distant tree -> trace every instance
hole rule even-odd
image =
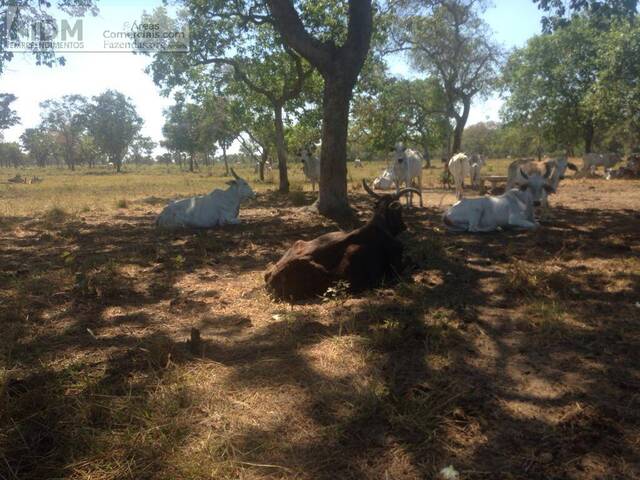
[[[55,100],[46,100],[40,104],[42,111],[42,126],[49,131],[57,133],[62,150],[64,160],[69,169],[74,170],[76,165],[79,142],[82,135],[86,130],[87,124],[87,100],[84,96],[78,95],[65,95],[61,99]]]
[[[480,122],[466,127],[464,135],[463,147],[464,151],[471,153],[478,153],[486,156],[494,153],[498,149],[497,143],[499,131],[501,126],[495,122]]]
[[[0,19],[0,31],[6,36],[0,44],[0,73],[4,72],[7,65],[14,57],[14,53],[10,48],[10,42],[18,40],[26,34],[30,35],[25,41],[25,46],[35,58],[37,65],[65,65],[65,57],[57,56],[55,50],[55,38],[51,36],[59,30],[46,26],[57,25],[57,18],[52,15],[52,9],[75,16],[81,16],[88,13],[96,15],[98,10],[94,1],[90,0],[60,0],[56,1],[32,0],[20,0],[11,2],[3,1]]]
[[[112,90],[108,90],[100,95],[93,97],[93,102],[89,108],[87,122],[88,128],[98,147],[116,167],[117,172],[121,171],[123,159],[134,139],[142,127],[143,121],[139,116],[130,98],[119,92]]]
[[[106,163],[106,156],[97,145],[93,136],[87,133],[85,133],[80,139],[78,149],[78,163],[85,164],[90,168],[94,168],[97,164]]]
[[[153,159],[152,154],[157,145],[155,141],[150,137],[138,134],[134,138],[129,147],[129,151],[127,161],[136,164],[153,164]]]
[[[17,143],[13,142],[9,142],[7,143],[0,143],[0,166],[18,168],[23,165],[24,161],[24,155],[20,149],[20,147]]]
[[[18,98],[14,95],[9,93],[0,93],[0,141],[2,138],[2,132],[7,129],[11,127],[20,123],[20,119],[16,111],[11,108],[11,104]]]
[[[173,158],[170,152],[165,152],[165,153],[157,155],[155,158],[156,163],[160,164],[169,165],[173,163]]]
[[[408,49],[415,67],[420,70],[424,70],[438,79],[445,93],[448,113],[455,123],[452,149],[452,153],[459,151],[462,143],[462,136],[470,111],[473,97],[485,95],[495,89],[502,57],[501,47],[493,41],[487,25],[480,16],[484,4],[477,0],[434,0],[430,2],[416,1],[408,1],[408,12],[399,16],[394,31],[394,38],[400,49]]]
[[[55,156],[59,147],[55,134],[41,127],[39,128],[29,128],[25,130],[20,139],[24,148],[28,153],[34,164],[40,167],[44,167],[52,161],[55,160]]]
[[[201,149],[201,124],[203,120],[204,111],[201,107],[195,104],[186,102],[184,96],[180,95],[176,95],[176,103],[164,111],[166,120],[162,130],[163,135],[165,138],[165,147],[172,151],[183,152],[187,154],[189,161],[189,172],[195,171],[196,153]]]
[[[357,97],[354,101],[352,130],[359,131],[365,137],[364,142],[369,145],[376,151],[386,153],[398,141],[419,147],[425,159],[430,160],[432,150],[442,145],[449,127],[448,123],[446,97],[437,79],[399,80],[392,78],[385,78],[380,92],[374,95],[368,93]],[[354,132],[353,138],[358,137]]]

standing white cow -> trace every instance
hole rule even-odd
[[[493,231],[500,228],[536,229],[539,225],[534,216],[534,194],[529,184],[525,184],[518,188],[509,190],[500,196],[487,196],[469,199],[463,198],[451,207],[443,216],[443,221],[448,229],[454,231],[485,232]],[[528,176],[523,172],[524,179]]]
[[[315,191],[315,186],[320,180],[320,160],[316,153],[318,149],[318,145],[314,144],[311,144],[304,147],[298,152],[298,156],[303,165],[303,171],[305,176],[312,183],[312,191]]]
[[[464,188],[464,180],[466,177],[470,177],[470,164],[468,156],[463,153],[457,153],[448,161],[448,169],[453,179],[455,188],[456,196],[457,200],[463,198]]]
[[[485,157],[479,154],[473,154],[469,156],[470,170],[470,178],[471,184],[474,189],[479,190],[481,181],[481,171],[486,162]]]
[[[359,159],[355,159],[354,162],[354,167],[357,168],[363,168],[363,164],[361,160]]]
[[[237,175],[232,167],[231,169],[234,179],[228,182],[229,188],[222,190],[216,189],[206,195],[188,198],[174,202],[165,207],[156,220],[156,226],[167,229],[192,228],[208,228],[230,224],[237,224],[241,222],[238,218],[240,205],[243,200],[256,197],[248,183]]]
[[[401,185],[404,183],[407,189],[413,187],[413,182],[415,179],[417,189],[420,193],[419,198],[420,207],[423,207],[422,190],[422,158],[419,153],[411,149],[408,149],[399,141],[391,152],[394,158],[393,169],[393,178],[396,185],[396,192],[399,193]],[[413,197],[414,191],[409,191],[407,202],[409,206],[413,206]]]
[[[621,161],[622,157],[616,153],[605,153],[601,154],[593,153],[584,154],[583,161],[583,166],[580,174],[594,174],[598,166],[603,166],[605,171],[611,168]]]
[[[380,176],[376,177],[373,182],[373,188],[381,190],[388,190],[392,188],[395,182],[394,178],[393,167],[387,167]]]

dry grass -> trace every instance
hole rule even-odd
[[[75,173],[56,168],[42,169],[3,169],[0,173],[0,217],[11,216],[28,216],[46,211],[53,208],[60,208],[70,213],[109,212],[136,204],[141,206],[165,203],[172,199],[203,194],[215,188],[225,188],[229,178],[224,176],[222,166],[196,173],[181,172],[176,167],[132,167],[121,175],[109,170],[96,170],[78,169]],[[349,167],[349,183],[355,191],[361,191],[361,179],[373,180],[386,166],[386,162],[365,162],[364,168]],[[290,166],[289,176],[293,201],[303,205],[307,200],[300,192],[310,192],[311,186],[305,179],[300,165],[295,163]],[[248,180],[257,192],[276,191],[278,186],[272,182],[260,182],[250,166],[235,166],[237,173]],[[18,173],[25,175],[36,174],[45,180],[41,183],[31,185],[3,183],[2,177],[10,178]],[[427,187],[440,186],[439,178],[441,167],[423,171],[423,184]],[[507,160],[491,160],[486,171],[506,171]]]
[[[338,226],[294,206],[294,199],[268,191],[275,186],[259,185],[259,196],[242,210],[242,225],[206,232],[156,233],[152,221],[169,197],[204,192],[224,178],[145,171],[116,175],[43,175],[44,183],[0,192],[9,205],[0,217],[0,317],[3,330],[0,352],[0,478],[137,479],[175,478],[196,479],[430,479],[451,463],[464,479],[639,478],[640,357],[640,264],[636,214],[618,209],[616,195],[633,200],[638,182],[612,183],[586,179],[565,183],[550,220],[538,233],[448,236],[438,229],[441,212],[435,207],[446,192],[434,190],[439,169],[425,174],[431,184],[425,196],[431,208],[407,211],[408,232],[403,235],[410,264],[399,282],[352,299],[337,288],[322,299],[293,305],[274,301],[264,291],[262,273],[295,239],[310,238]],[[576,192],[613,199],[592,211],[583,208],[592,198],[572,199]],[[367,217],[369,201],[360,189],[352,191],[353,204]],[[197,348],[188,341],[193,327],[202,334]],[[314,201],[307,184],[301,194],[305,204]],[[371,171],[352,172],[351,186]],[[58,203],[46,199],[55,190]],[[116,207],[125,198],[129,208]]]

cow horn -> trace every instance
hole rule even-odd
[[[365,191],[374,198],[376,199],[380,199],[382,197],[381,196],[373,191],[368,185],[365,179],[362,180],[362,181]]]
[[[406,193],[411,192],[421,195],[421,193],[418,189],[414,188],[403,188],[395,195],[396,199],[398,199],[403,195]]]
[[[233,176],[236,180],[240,178],[236,173],[233,168],[230,168],[230,170]]]
[[[528,176],[521,167],[520,169],[520,173],[525,180],[528,180]]]

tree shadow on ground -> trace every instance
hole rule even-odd
[[[440,223],[437,210],[419,209],[406,212],[408,269],[398,285],[346,300],[287,309],[270,323],[255,325],[249,314],[221,315],[205,311],[194,297],[185,298],[177,284],[186,274],[242,274],[262,270],[298,238],[309,238],[336,228],[333,224],[309,225],[307,217],[273,218],[255,215],[248,224],[212,232],[156,233],[148,216],[128,217],[114,223],[81,223],[43,231],[41,226],[26,227],[22,237],[3,236],[2,259],[28,268],[6,274],[0,314],[6,319],[6,332],[18,331],[2,356],[11,373],[4,382],[0,474],[8,478],[57,478],[112,468],[111,477],[153,478],[184,475],[174,464],[178,453],[212,416],[201,412],[201,399],[218,391],[221,412],[248,409],[253,420],[235,425],[224,446],[214,450],[224,464],[218,476],[234,478],[249,468],[258,476],[288,478],[429,478],[450,462],[468,478],[633,478],[640,474],[635,436],[640,426],[638,408],[640,321],[633,299],[640,298],[638,271],[605,272],[576,264],[544,274],[535,270],[539,265],[592,260],[625,261],[640,243],[627,213],[555,210],[553,223],[537,232],[452,236],[434,230]],[[199,327],[205,333],[196,348],[158,324],[146,308],[159,305],[178,314],[198,311]],[[277,416],[278,401],[259,406],[232,397],[239,390],[274,396],[288,408]],[[214,388],[184,382],[188,371],[199,368],[215,370],[207,380]],[[341,354],[357,350],[366,361],[356,369],[341,371]],[[205,425],[214,437],[226,438],[231,418]],[[100,335],[106,327],[136,329],[134,333]],[[316,356],[338,359],[327,368]],[[134,309],[107,317],[106,309]],[[46,359],[72,358],[61,367]]]

